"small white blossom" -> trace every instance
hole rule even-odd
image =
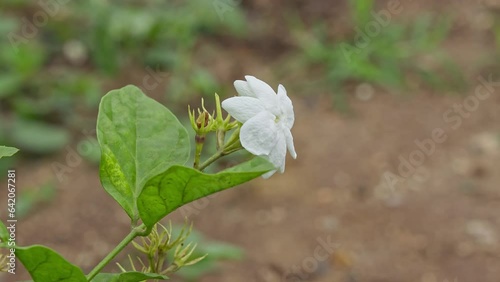
[[[297,157],[294,147],[293,138],[290,130],[294,123],[294,114],[292,102],[287,95],[285,88],[280,83],[277,93],[266,83],[252,76],[245,76],[246,81],[238,80],[233,83],[240,96],[229,98],[222,102],[222,107],[239,122],[243,123],[240,133],[240,140],[243,147],[252,154],[264,157],[283,173],[285,169],[286,152],[287,148],[293,158]],[[265,179],[276,173],[276,169],[263,175]]]

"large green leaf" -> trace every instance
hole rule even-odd
[[[13,155],[19,151],[17,148],[4,146],[0,146],[0,160],[3,157],[9,157]]]
[[[165,216],[179,207],[183,205],[206,196],[251,180],[271,170],[275,169],[270,163],[261,158],[255,158],[250,161],[244,163],[216,174],[206,174],[192,168],[181,166],[173,166],[163,173],[153,178],[147,182],[138,200],[138,207],[141,218],[146,226],[150,228]]]
[[[128,272],[124,273],[102,273],[97,275],[91,282],[137,282],[152,279],[166,280],[169,278],[166,276],[157,274],[153,274],[136,272]]]
[[[21,262],[30,274],[34,281],[53,282],[86,282],[87,280],[81,269],[68,262],[60,255],[47,247],[34,245],[36,246],[24,247],[16,247],[16,256]]]
[[[170,111],[158,102],[145,96],[140,89],[134,86],[127,86],[121,89],[109,92],[101,101],[97,125],[97,135],[101,150],[100,176],[103,187],[124,209],[133,220],[139,219],[136,203],[144,185],[151,178],[165,171],[173,165],[182,165],[188,160],[190,147],[187,131]]]

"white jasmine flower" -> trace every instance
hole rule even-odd
[[[285,167],[286,152],[287,148],[293,158],[297,157],[294,147],[293,138],[290,130],[294,123],[294,114],[292,102],[287,95],[285,88],[280,83],[277,93],[266,83],[252,76],[245,76],[246,81],[238,80],[233,83],[240,96],[229,98],[222,102],[222,107],[239,122],[243,123],[240,132],[240,140],[243,147],[252,154],[264,157],[269,161],[283,174]],[[276,173],[276,169],[263,175],[265,179]]]

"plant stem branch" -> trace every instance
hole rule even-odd
[[[144,224],[141,224],[140,226],[133,228],[129,234],[106,256],[87,276],[87,278],[90,282],[98,273],[100,273],[105,266],[114,258],[132,241],[138,236],[141,236],[146,228]]]
[[[207,167],[218,159],[222,157],[223,156],[223,152],[221,151],[217,151],[217,152],[204,162],[198,167],[198,170],[202,171]]]
[[[200,161],[201,155],[203,149],[205,138],[205,136],[203,135],[198,135],[198,133],[195,137],[195,141],[196,145],[194,162],[193,167],[196,169],[198,169]]]

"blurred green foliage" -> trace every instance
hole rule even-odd
[[[70,140],[68,130],[81,128],[82,116],[87,112],[95,113],[103,91],[102,83],[114,78],[132,68],[165,72],[169,73],[168,88],[164,90],[170,102],[183,102],[200,93],[214,93],[219,86],[217,81],[206,68],[196,61],[195,54],[198,45],[204,44],[203,37],[211,35],[225,35],[242,36],[245,31],[245,19],[237,6],[221,20],[210,1],[163,1],[157,0],[135,1],[8,1],[0,2],[0,34],[7,34],[0,38],[0,107],[2,111],[0,129],[0,143],[18,145],[25,152],[41,154],[54,152],[64,147]],[[156,89],[159,83],[142,86]]]
[[[496,51],[497,55],[499,55],[500,57],[500,11],[496,11],[498,12],[494,14],[494,19],[493,34],[495,39]]]
[[[7,0],[0,3],[0,33],[9,35],[0,37],[0,107],[2,111],[0,127],[0,142],[9,145],[18,145],[24,152],[40,154],[55,152],[71,142],[69,131],[82,129],[82,121],[93,127],[96,108],[103,93],[103,84],[112,80],[123,80],[122,84],[130,83],[124,74],[131,72],[133,77],[137,76],[136,70],[142,70],[139,75],[154,74],[150,84],[138,85],[147,91],[158,90],[165,93],[165,101],[182,105],[200,95],[211,95],[222,88],[205,61],[216,52],[224,52],[219,40],[256,40],[248,30],[242,7],[234,2],[196,0],[184,1],[141,0],[112,1],[58,1],[49,1]],[[331,20],[317,20],[307,27],[299,19],[287,26],[298,49],[294,54],[306,62],[305,76],[311,78],[312,83],[301,83],[310,90],[317,88],[332,94],[334,104],[339,109],[347,109],[347,91],[351,92],[352,87],[363,83],[404,92],[423,87],[440,92],[453,92],[465,87],[463,75],[442,46],[452,27],[453,19],[447,15],[419,14],[414,20],[403,20],[398,15],[390,14],[388,20],[382,13],[388,8],[377,5],[374,0],[348,0],[349,31],[331,34]],[[500,28],[497,20],[493,33],[500,47]],[[40,144],[34,141],[46,130],[53,138],[40,138]],[[46,15],[46,21],[36,15]],[[91,118],[84,119],[88,111]]]
[[[18,200],[16,208],[16,217],[20,218],[24,217],[34,212],[36,207],[42,204],[51,202],[56,196],[56,188],[53,183],[48,182],[35,189],[31,188],[24,189],[20,192],[18,196]]]
[[[391,89],[408,90],[413,86],[425,85],[435,90],[463,89],[465,85],[463,76],[455,63],[447,55],[441,44],[448,36],[452,23],[452,18],[427,14],[420,15],[417,19],[407,23],[399,23],[388,10],[374,8],[374,0],[350,0],[351,20],[354,27],[352,32],[341,38],[331,38],[328,34],[328,27],[323,23],[316,23],[311,31],[299,24],[298,32],[295,33],[295,38],[307,61],[313,66],[320,66],[323,70],[322,82],[333,94],[334,105],[339,109],[347,110],[346,96],[344,91],[345,87],[357,83],[366,82],[377,86]]]
[[[101,152],[99,144],[97,139],[93,137],[89,137],[88,139],[83,139],[78,142],[77,146],[77,150],[78,154],[91,163],[95,164],[99,164],[101,157]]]

